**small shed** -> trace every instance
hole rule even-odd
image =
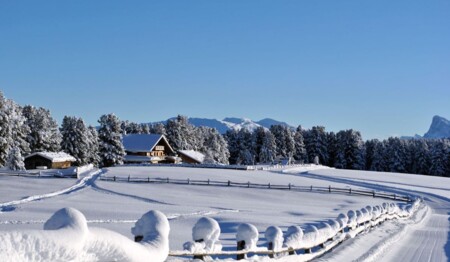
[[[26,170],[33,169],[41,168],[54,169],[62,169],[70,167],[73,164],[71,163],[76,161],[76,159],[70,155],[64,152],[35,152],[25,157],[24,161]]]
[[[191,150],[179,150],[178,152],[179,156],[182,160],[183,163],[196,164],[202,164],[205,158],[205,155],[197,151]]]

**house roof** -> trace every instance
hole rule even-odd
[[[175,153],[165,137],[165,136],[157,134],[131,134],[125,135],[122,139],[123,145],[126,151],[133,152],[152,152],[156,145],[162,140],[166,145],[167,149],[174,153]]]
[[[74,162],[77,160],[74,157],[64,152],[35,152],[25,157],[25,159],[29,158],[30,157],[35,156],[37,155],[47,159],[53,162],[63,162],[67,161]]]
[[[178,152],[181,154],[186,156],[198,162],[199,163],[203,163],[205,156],[205,155],[197,151],[191,150],[179,150]]]

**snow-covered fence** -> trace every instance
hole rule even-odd
[[[411,201],[411,197],[407,195],[402,195],[391,193],[369,190],[353,189],[348,187],[346,188],[341,188],[329,186],[328,187],[312,186],[298,186],[290,183],[286,185],[268,183],[266,184],[246,182],[221,181],[206,179],[208,180],[181,179],[141,177],[133,177],[129,176],[125,177],[121,176],[102,176],[99,180],[107,181],[141,183],[156,183],[184,185],[210,186],[233,187],[261,189],[286,190],[308,192],[333,193],[360,196],[366,196],[409,202]]]
[[[287,230],[284,235],[280,228],[273,226],[268,227],[265,232],[267,247],[256,247],[259,236],[257,229],[253,225],[245,223],[238,225],[236,236],[237,247],[237,251],[209,251],[205,249],[193,249],[185,244],[185,250],[175,251],[170,251],[168,256],[191,256],[202,259],[207,256],[225,256],[234,257],[238,260],[247,258],[250,255],[268,255],[270,258],[291,255],[296,255],[295,261],[308,261],[320,256],[329,251],[347,239],[356,237],[357,235],[381,224],[386,220],[399,219],[409,219],[415,212],[421,203],[421,199],[416,199],[412,202],[398,205],[393,203],[385,203],[381,205],[365,207],[359,210],[351,210],[346,214],[339,214],[336,219],[330,219],[329,221],[318,224],[313,224],[305,225],[305,231],[299,226],[290,226]],[[207,232],[213,232],[212,228]]]

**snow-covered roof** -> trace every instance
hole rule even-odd
[[[64,152],[36,152],[24,157],[27,158],[37,155],[47,159],[53,162],[63,162],[68,161],[75,162],[76,160],[74,157]]]
[[[127,162],[145,162],[158,161],[163,160],[159,157],[142,156],[136,155],[125,155],[124,157],[124,161]]]
[[[123,145],[126,151],[133,152],[152,152],[154,148],[160,141],[160,140],[164,140],[165,143],[168,148],[167,149],[173,152],[174,152],[167,140],[163,135],[155,134],[130,134],[129,135],[125,135],[122,139]]]
[[[191,150],[179,150],[178,152],[200,163],[203,163],[205,156],[205,155],[197,151]]]

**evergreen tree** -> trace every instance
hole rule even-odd
[[[89,126],[88,129],[89,132],[87,133],[88,137],[89,147],[88,154],[89,152],[89,161],[87,161],[95,166],[97,166],[101,163],[99,148],[99,140],[98,133],[96,128],[92,126]]]
[[[371,166],[370,164],[369,170],[376,171],[386,171],[388,170],[387,163],[387,156],[386,152],[387,152],[386,148],[387,142],[385,141],[382,142],[377,140],[373,140],[374,143],[373,148],[373,152]]]
[[[339,131],[336,135],[337,145],[337,152],[336,156],[335,167],[339,168],[348,169],[354,169],[359,170],[364,169],[365,165],[364,160],[364,144],[361,137],[360,133],[351,129],[344,131]]]
[[[415,139],[410,144],[412,156],[412,162],[411,173],[418,174],[428,174],[430,167],[431,164],[429,148],[427,140],[423,139]]]
[[[293,156],[295,160],[299,161],[303,163],[307,162],[307,154],[304,142],[303,133],[302,127],[299,125],[296,130],[295,135],[294,133],[295,152]]]
[[[275,138],[276,145],[277,151],[277,156],[284,157],[291,157],[294,155],[295,151],[295,142],[291,131],[288,126],[280,125],[272,125],[270,129]]]
[[[260,158],[259,157],[261,153],[261,149],[263,145],[264,139],[266,135],[266,131],[265,128],[260,126],[255,129],[252,135],[253,139],[252,143],[255,156],[255,160],[257,163],[261,162]]]
[[[328,132],[330,133],[326,133],[327,141],[327,143],[328,161],[326,165],[331,167],[335,166],[336,162],[337,155],[338,151],[337,138],[335,133],[333,132]]]
[[[387,163],[387,167],[389,172],[394,172],[407,173],[407,154],[408,154],[406,145],[404,141],[399,138],[395,137],[395,138],[390,137],[387,141],[386,153]]]
[[[270,163],[270,164],[274,162],[276,157],[276,151],[277,153],[276,146],[275,138],[273,135],[270,131],[266,131],[263,140],[259,155],[259,159],[260,163]]]
[[[448,165],[447,161],[448,161],[448,149],[450,145],[449,146],[448,140],[444,139],[438,139],[431,142],[430,153],[431,162],[429,174],[436,176],[450,176],[446,172]]]
[[[228,161],[230,154],[228,148],[228,144],[222,135],[218,133],[218,131],[214,128],[201,127],[204,140],[201,147],[200,151],[205,154],[205,159],[207,159],[206,163],[216,163],[227,164],[230,162]]]
[[[31,152],[47,151],[50,152],[58,152],[60,149],[61,135],[59,132],[58,126],[56,122],[52,117],[49,110],[42,108],[37,108],[28,105],[23,108],[22,112],[26,119],[25,124],[29,127],[30,132],[27,138],[27,142],[29,143]]]
[[[167,138],[175,151],[182,150],[197,150],[198,143],[196,134],[194,133],[194,129],[193,125],[189,124],[187,117],[179,115],[177,118],[168,120],[165,127],[167,135]]]
[[[11,170],[25,170],[24,158],[22,156],[20,148],[16,146],[13,146],[9,151],[8,156],[7,167]]]
[[[304,135],[304,140],[309,162],[313,161],[314,157],[317,156],[319,157],[319,163],[328,163],[328,154],[327,135],[324,127],[320,126],[313,126],[311,130],[306,130],[303,135]]]
[[[151,133],[158,134],[162,135],[167,136],[166,126],[162,123],[158,123],[151,125],[150,132]]]
[[[99,120],[100,126],[98,133],[99,141],[99,150],[101,162],[101,166],[105,166],[106,167],[110,166],[123,164],[123,160],[125,153],[125,151],[122,143],[122,139],[120,123],[121,123],[117,116],[113,114],[106,115],[102,115]]]
[[[75,164],[81,166],[90,163],[91,158],[90,147],[90,132],[81,118],[65,116],[63,120],[61,129],[60,130],[62,135],[61,148],[63,151],[73,156],[76,160]]]

